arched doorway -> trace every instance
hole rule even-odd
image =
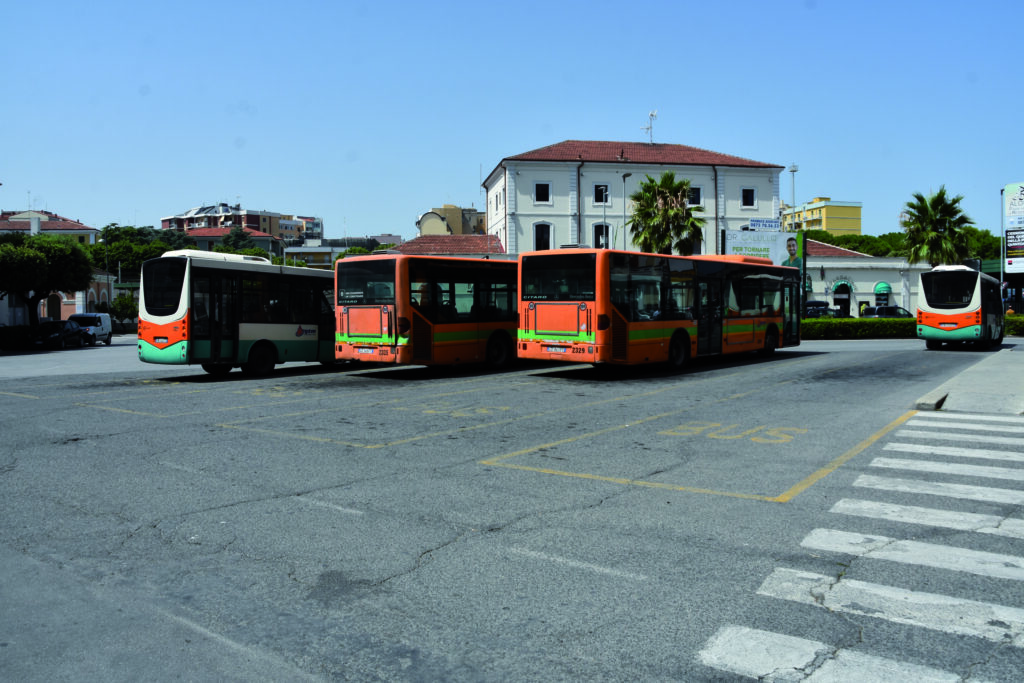
[[[60,295],[56,293],[52,293],[45,300],[45,311],[44,315],[52,320],[61,320],[61,304],[62,300]]]
[[[838,311],[838,315],[842,317],[850,317],[854,291],[852,284],[844,280],[840,280],[835,283],[832,289],[834,304]]]

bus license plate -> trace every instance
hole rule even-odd
[[[550,346],[546,348],[546,352],[553,353],[566,353],[569,349],[566,347],[556,347]]]
[[[376,351],[372,348],[368,347],[362,347],[358,348],[357,352],[361,354],[372,354]]]

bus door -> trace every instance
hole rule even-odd
[[[237,279],[229,275],[223,275],[213,271],[205,272],[199,269],[193,269],[192,286],[192,337],[196,343],[190,353],[189,361],[234,362],[237,353],[238,337],[238,322],[236,306],[237,296]]]
[[[799,326],[800,316],[800,282],[791,280],[783,282],[783,323],[782,346],[798,346],[800,342],[800,330]]]
[[[698,281],[698,298],[699,310],[697,318],[698,355],[713,353],[722,353],[722,281],[717,279]]]

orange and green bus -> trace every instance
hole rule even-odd
[[[564,249],[520,254],[518,354],[520,358],[615,364],[667,363],[674,371],[682,368],[689,359],[700,356],[755,351],[771,354],[776,348],[799,345],[800,272],[796,268],[777,266],[767,259],[739,255],[682,257],[602,249]]]
[[[944,344],[958,344],[970,342],[984,348],[1001,345],[1004,335],[1004,311],[999,282],[996,278],[964,265],[937,266],[920,274],[917,320],[917,336],[925,340],[927,349],[938,349]]]
[[[493,367],[503,367],[515,360],[517,262],[511,260],[404,255],[390,253],[345,258],[336,262],[336,359],[408,365],[449,365],[465,363],[484,363]]]
[[[141,361],[159,364],[199,364],[207,372],[221,376],[240,366],[246,374],[263,375],[271,372],[275,365],[288,362],[309,362],[334,363],[333,274],[328,270],[273,265],[265,258],[189,250],[170,251],[143,264],[139,296],[138,354]]]

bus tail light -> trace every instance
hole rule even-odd
[[[398,317],[397,322],[397,330],[399,335],[403,337],[408,337],[411,328],[411,324],[409,319],[405,317]]]
[[[610,328],[610,319],[608,315],[604,314],[599,314],[597,321],[597,330],[606,330]]]

